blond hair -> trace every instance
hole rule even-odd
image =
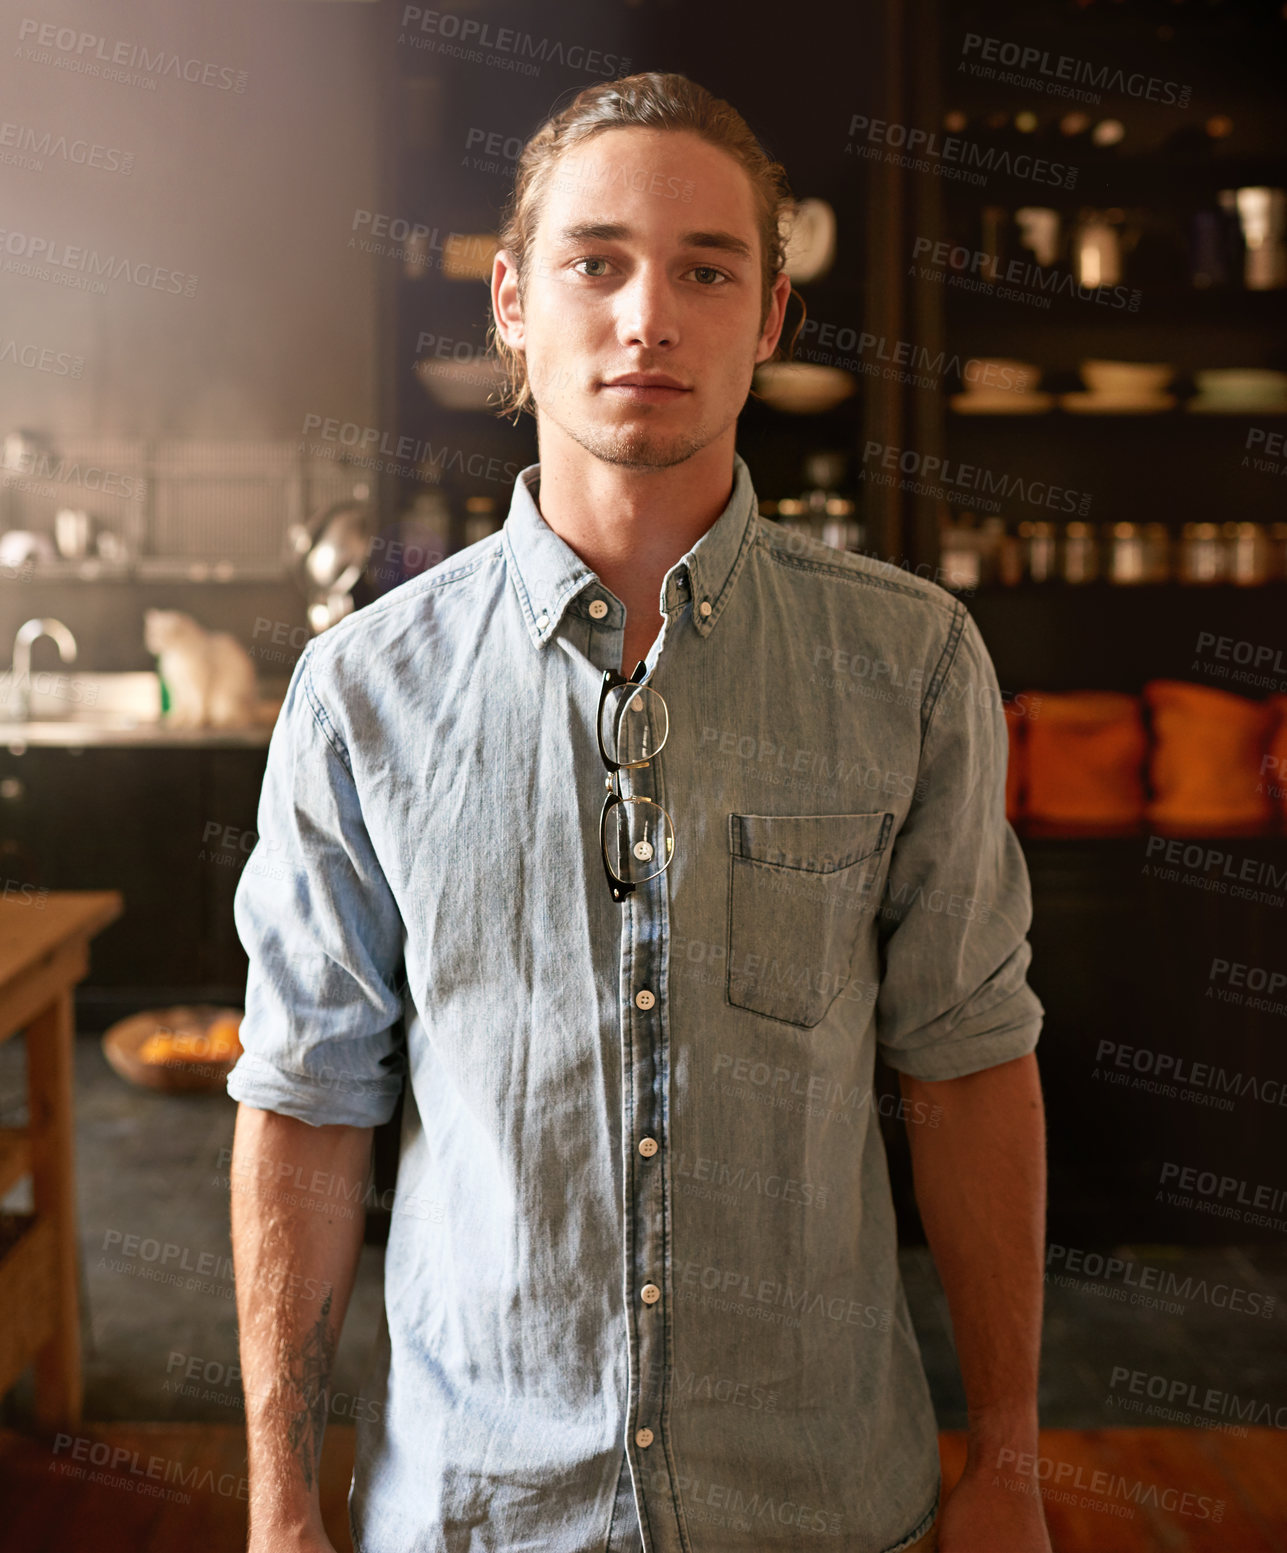
[[[547,120],[526,143],[519,157],[514,187],[502,213],[498,245],[510,254],[517,273],[520,302],[523,298],[528,250],[538,222],[543,195],[564,153],[606,130],[631,127],[687,131],[730,154],[749,175],[761,246],[761,327],[768,314],[774,281],[783,267],[788,223],[796,209],[784,167],[769,157],[740,114],[732,106],[681,74],[645,72],[586,87],[561,111]],[[488,347],[495,350],[504,367],[507,380],[497,414],[534,412],[524,355],[502,339],[493,316],[488,332]],[[770,360],[781,356],[780,345]]]

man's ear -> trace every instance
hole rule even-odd
[[[783,270],[778,272],[770,293],[770,303],[754,360],[757,364],[766,361],[775,351],[784,325],[787,305],[792,288],[789,275]]]
[[[500,249],[494,256],[491,280],[491,300],[499,336],[511,349],[522,350],[525,346],[525,334],[518,288],[518,271],[510,251]]]

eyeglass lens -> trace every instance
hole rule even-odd
[[[651,760],[664,744],[668,729],[668,718],[665,702],[658,693],[647,687],[627,684],[614,687],[604,699],[601,723],[601,736],[604,748],[619,765],[630,766],[643,764]]]
[[[626,797],[612,806],[607,818],[605,849],[611,867],[621,881],[637,884],[652,878],[663,871],[669,862],[674,849],[674,835],[670,817],[660,805],[647,798]]]

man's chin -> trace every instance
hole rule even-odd
[[[634,427],[609,429],[596,427],[573,433],[574,439],[591,454],[606,463],[639,470],[671,468],[688,460],[705,447],[709,439],[692,431],[664,433],[658,430]]]

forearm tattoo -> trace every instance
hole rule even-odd
[[[289,1439],[298,1461],[305,1484],[311,1489],[318,1476],[322,1443],[327,1414],[327,1382],[334,1356],[335,1344],[329,1330],[329,1316],[332,1300],[332,1290],[328,1288],[324,1296],[318,1321],[303,1336],[298,1350],[290,1355],[290,1376],[297,1390],[302,1404],[291,1417]]]

